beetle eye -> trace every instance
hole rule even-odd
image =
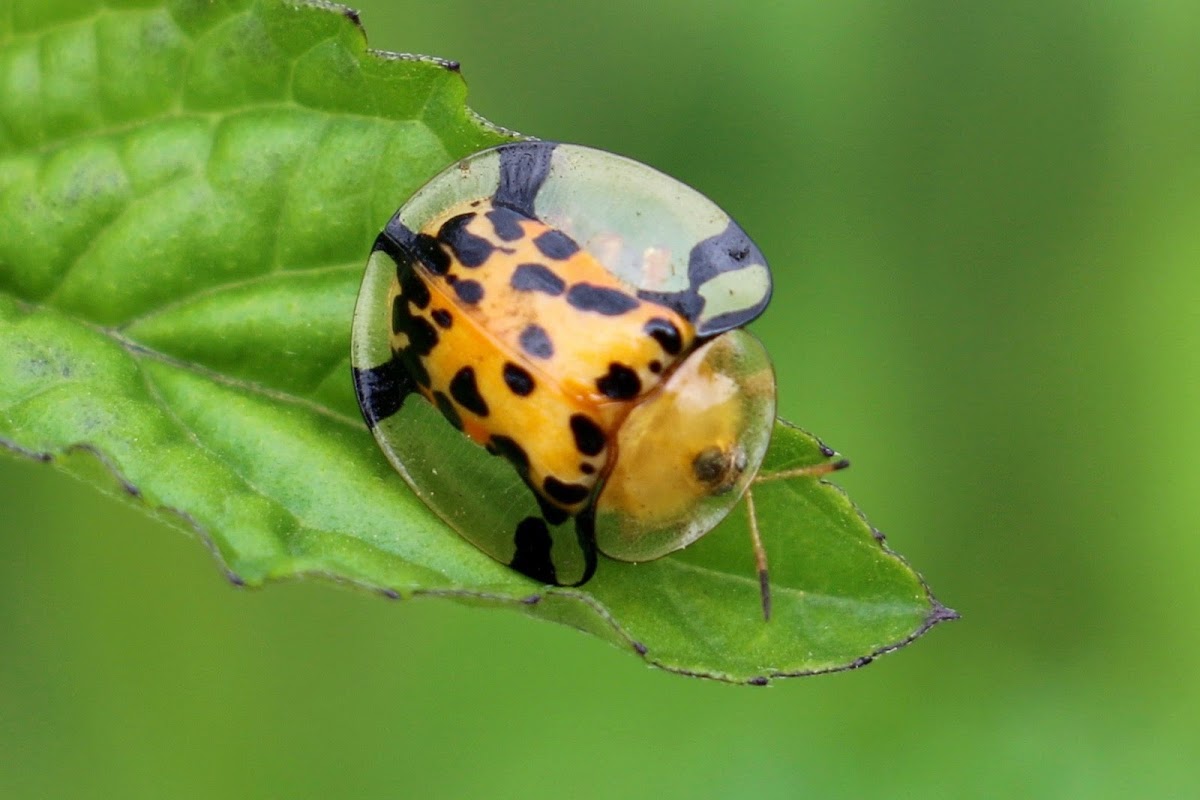
[[[707,486],[712,494],[719,494],[727,492],[732,489],[737,479],[745,469],[747,460],[744,449],[737,444],[724,448],[715,445],[705,448],[692,460],[692,471],[695,478],[701,483]]]
[[[597,500],[597,544],[610,557],[631,561],[650,560],[685,546],[714,528],[738,502],[763,461],[774,420],[775,378],[766,352],[753,336],[740,330],[720,335],[687,357],[656,392],[631,411],[617,431],[616,458]]]

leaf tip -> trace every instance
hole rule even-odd
[[[926,629],[943,622],[954,621],[962,618],[960,613],[942,604],[935,599],[931,599],[933,607],[926,619]]]

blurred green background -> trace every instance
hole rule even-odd
[[[361,2],[372,46],[460,59],[475,109],[493,121],[533,135],[609,148],[658,166],[716,198],[755,236],[777,271],[777,298],[756,329],[778,362],[781,414],[827,439],[855,462],[838,480],[963,619],[862,671],[746,689],[672,676],[569,629],[431,600],[396,603],[318,583],[280,585],[258,592],[231,589],[201,545],[41,465],[0,458],[0,797],[607,797],[1194,797],[1200,769],[1197,506],[1200,372],[1200,11],[1194,2],[827,3],[659,2]]]

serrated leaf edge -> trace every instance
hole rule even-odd
[[[902,639],[882,646],[845,664],[809,670],[789,671],[777,670],[746,678],[735,677],[725,673],[692,670],[660,660],[651,654],[649,648],[631,635],[604,604],[588,593],[573,588],[547,587],[521,597],[468,588],[409,589],[406,594],[414,599],[421,597],[480,600],[518,608],[535,606],[550,596],[580,603],[610,627],[613,633],[649,665],[670,673],[740,685],[768,685],[771,680],[843,672],[862,668],[882,656],[905,647],[940,623],[958,619],[960,615],[937,600],[924,578],[900,555],[887,546],[885,536],[870,524],[841,488],[835,484],[819,481],[840,493],[868,527],[886,554],[898,560],[918,578],[931,609],[920,626]],[[213,555],[231,584],[240,588],[248,586],[226,562],[209,531],[186,511],[166,505],[151,505],[140,489],[128,479],[101,449],[88,443],[75,443],[62,448],[61,453],[31,450],[0,436],[0,447],[16,455],[43,463],[54,463],[58,457],[80,452],[92,455],[110,473],[126,498],[150,513],[165,513],[177,518],[195,533]],[[305,570],[283,577],[268,578],[263,583],[316,578],[354,587],[393,599],[402,599],[406,593],[393,587],[382,586],[318,570]]]

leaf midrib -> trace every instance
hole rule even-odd
[[[141,366],[137,359],[148,358],[175,368],[187,370],[199,376],[228,387],[251,393],[278,402],[284,402],[323,416],[357,432],[362,430],[364,425],[361,419],[348,416],[311,399],[268,387],[252,381],[231,376],[192,361],[176,358],[123,335],[119,329],[101,325],[70,314],[50,305],[32,302],[4,293],[21,309],[27,313],[48,312],[60,315],[74,323],[108,338],[132,356],[140,371]]]
[[[192,361],[177,358],[125,336],[120,329],[101,325],[69,314],[53,306],[13,298],[18,305],[28,311],[48,311],[65,316],[73,322],[106,337],[130,355],[155,402],[182,431],[201,448],[208,449],[173,411],[154,386],[153,380],[146,372],[141,362],[143,358],[188,371],[199,377],[276,402],[281,402],[322,416],[357,434],[364,432],[364,424],[361,419],[348,416],[308,398],[265,386],[256,382],[234,377]],[[758,591],[758,576],[726,571],[668,556],[662,562],[663,567],[705,577],[711,580],[735,584]],[[820,600],[831,603],[864,602],[860,599],[773,583],[772,590],[777,596],[787,596],[797,601]],[[238,283],[249,283],[275,276],[280,273],[270,273]],[[240,472],[237,477],[252,490],[258,491]],[[309,527],[288,510],[298,526]],[[321,267],[325,270],[348,269],[352,266]],[[224,284],[205,291],[218,291],[231,285]],[[895,607],[894,602],[885,605]],[[792,481],[784,480],[785,486]]]
[[[338,264],[290,269],[278,266],[270,271],[233,281],[206,287],[157,307],[140,313],[110,328],[116,331],[124,331],[186,306],[191,303],[201,302],[220,293],[249,287],[285,276],[305,277],[329,273],[362,271],[365,267],[360,263],[342,263]],[[346,357],[350,356],[348,349]]]
[[[757,574],[743,574],[736,572],[725,572],[706,566],[696,564],[668,556],[669,560],[664,563],[672,568],[711,577],[716,576],[724,580],[752,587],[756,593],[760,589]],[[852,602],[856,604],[862,604],[870,601],[817,591],[795,588],[785,584],[771,583],[771,591],[774,596],[787,595],[802,600],[806,598],[825,600],[832,603],[841,603]],[[896,607],[894,603],[877,604],[877,606]]]

